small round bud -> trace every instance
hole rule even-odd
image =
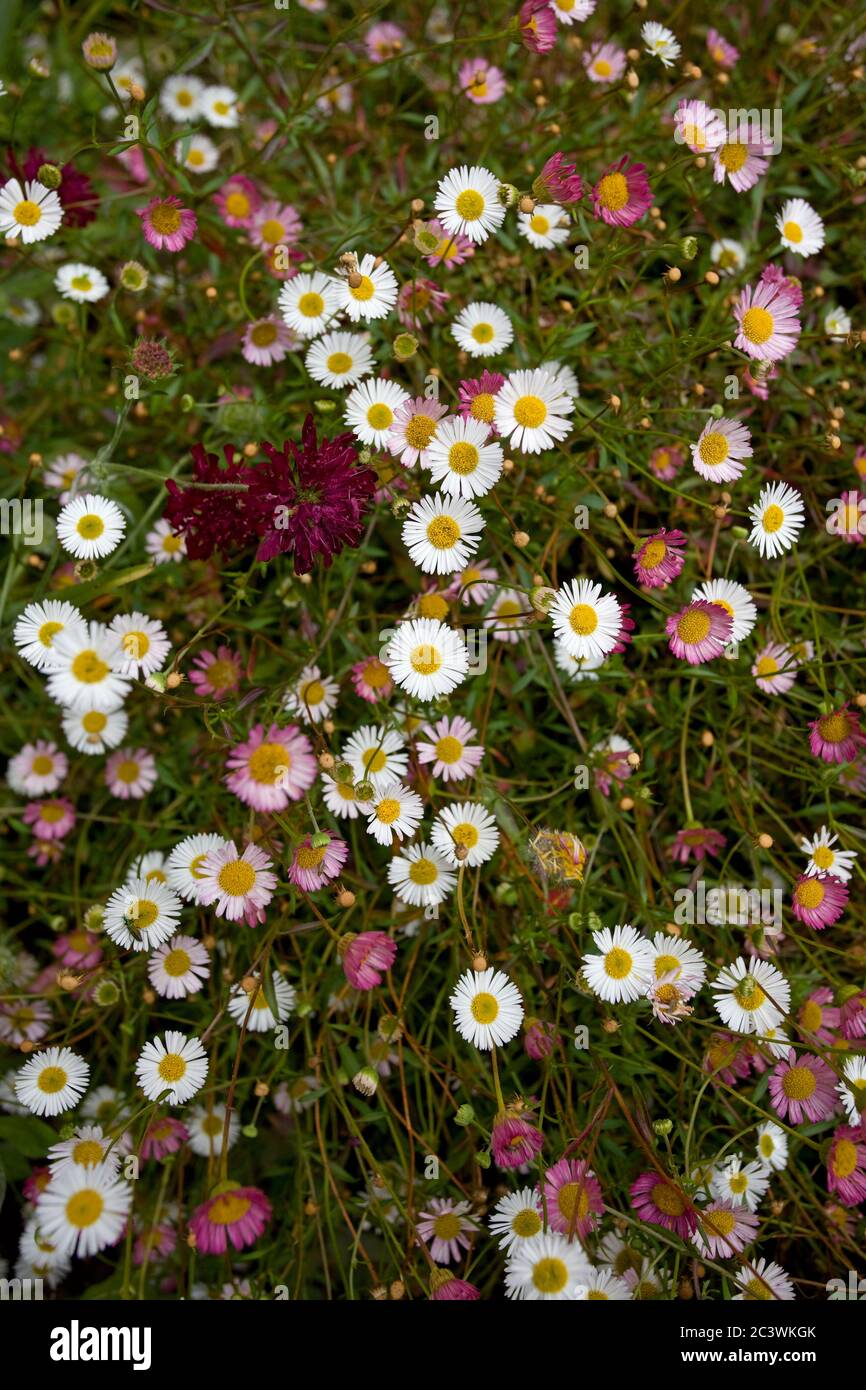
[[[338,893],[336,901],[339,906],[343,908],[349,908],[353,906],[356,900],[356,896],[351,890],[343,889]]]
[[[704,730],[701,735],[700,738],[701,745],[706,748],[710,748],[714,745],[715,739],[714,734],[709,730]]]
[[[50,190],[57,190],[60,186],[62,179],[62,171],[57,165],[47,162],[40,165],[37,171],[37,180]]]
[[[673,1121],[670,1119],[662,1119],[653,1122],[653,1130],[656,1135],[660,1137],[664,1137],[670,1134],[673,1128]]]
[[[680,244],[680,253],[685,261],[692,261],[698,252],[698,242],[696,237],[692,236],[688,236],[683,238]]]
[[[610,502],[605,504],[602,510],[605,517],[612,519],[616,517],[618,513],[618,509],[615,503]]]
[[[455,1123],[463,1127],[465,1127],[473,1123],[475,1116],[473,1107],[466,1102],[459,1107],[454,1117]]]
[[[518,530],[513,535],[512,539],[515,546],[519,549],[523,549],[527,547],[530,541],[530,537],[528,533],[522,530]]]
[[[772,836],[765,832],[758,835],[757,842],[760,848],[767,850],[773,847],[774,841]]]
[[[720,278],[716,271],[708,270],[703,277],[705,281],[712,286],[717,286],[720,282]]]
[[[393,346],[394,355],[398,361],[406,361],[412,358],[416,353],[419,345],[417,339],[411,333],[401,333],[394,339]]]
[[[486,957],[483,953],[479,953],[474,956],[472,963],[472,969],[477,973],[485,971],[488,967],[488,962]]]
[[[667,267],[664,278],[672,283],[678,282],[681,278],[681,271],[678,266]]]
[[[326,751],[319,754],[318,761],[321,768],[326,771],[332,770],[336,765],[334,756],[329,752]]]

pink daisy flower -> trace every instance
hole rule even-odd
[[[808,1121],[813,1123],[829,1118],[836,1109],[835,1074],[821,1058],[810,1054],[801,1054],[799,1059],[794,1049],[790,1048],[786,1058],[779,1060],[769,1077],[769,1089],[772,1105],[778,1115],[793,1125]]]
[[[51,841],[65,838],[75,825],[76,816],[73,803],[66,798],[55,798],[42,801],[29,802],[22,814],[22,819],[31,829],[34,838],[40,841]]]
[[[821,986],[811,992],[801,1007],[798,1016],[799,1029],[811,1039],[815,1039],[829,1046],[834,1042],[834,1030],[839,1028],[841,1017],[841,1009],[832,1005],[833,993],[827,986]]]
[[[238,691],[243,674],[243,664],[239,654],[227,646],[221,645],[217,650],[216,654],[209,650],[205,650],[195,657],[188,677],[198,694],[219,702]]]
[[[261,205],[261,196],[254,182],[244,175],[239,174],[230,178],[214,196],[213,200],[223,221],[229,226],[247,228]]]
[[[428,323],[441,316],[451,296],[449,292],[443,290],[430,279],[422,277],[405,282],[399,292],[396,305],[397,315],[404,327],[411,331],[416,329],[423,323]]]
[[[535,1019],[528,1022],[524,1040],[524,1049],[528,1056],[537,1061],[544,1060],[550,1056],[558,1042],[558,1035],[555,1027],[552,1023]]]
[[[859,726],[859,716],[848,708],[847,703],[839,709],[810,722],[810,749],[813,755],[829,763],[845,763],[853,761],[866,742],[866,738]]]
[[[444,1269],[437,1268],[431,1275],[431,1286],[430,1301],[478,1301],[481,1296],[478,1288],[465,1280],[461,1279]]]
[[[766,693],[775,695],[786,693],[794,685],[799,664],[785,645],[770,642],[758,653],[751,668],[757,687]]]
[[[727,842],[725,835],[715,830],[696,827],[689,827],[678,831],[669,852],[673,861],[684,864],[693,856],[697,863],[709,856],[717,857],[724,848]]]
[[[494,103],[502,97],[505,92],[505,78],[501,70],[481,57],[465,60],[461,65],[459,71],[459,83],[462,93],[474,104],[482,105]]]
[[[735,302],[732,310],[739,329],[733,344],[752,358],[761,361],[773,362],[781,360],[795,349],[801,330],[797,310],[788,294],[773,284],[760,283],[755,287],[745,286]]]
[[[726,142],[713,153],[713,178],[715,183],[724,184],[727,180],[737,193],[742,193],[752,188],[767,170],[772,151],[772,145],[762,140],[745,140]]]
[[[199,992],[210,975],[210,956],[203,944],[191,936],[177,935],[156,948],[148,958],[148,977],[152,986],[161,997],[173,999],[182,999]]]
[[[224,916],[231,921],[245,920],[252,926],[265,920],[264,908],[271,902],[278,878],[272,871],[272,862],[262,849],[250,844],[239,854],[233,842],[229,841],[215,850],[209,851],[199,869],[198,902],[205,906],[215,904],[217,916]]]
[[[471,1210],[469,1201],[455,1201],[449,1198],[434,1197],[430,1201],[428,1210],[419,1213],[416,1229],[418,1237],[429,1245],[430,1252],[434,1261],[444,1264],[460,1260],[463,1252],[470,1248],[470,1237],[479,1229],[477,1223],[469,1214]]]
[[[417,746],[418,760],[421,765],[433,763],[433,776],[441,779],[445,782],[460,780],[474,774],[484,755],[484,747],[471,741],[477,737],[477,732],[470,722],[458,715],[450,717],[446,715],[431,726],[427,726],[423,732],[430,741],[418,741]]]
[[[368,31],[364,40],[368,55],[372,62],[377,63],[383,62],[398,55],[402,50],[406,35],[404,31],[397,24],[387,21],[374,24]]]
[[[78,970],[89,970],[96,966],[102,958],[103,953],[98,936],[81,928],[63,934],[53,943],[52,950],[55,957],[65,966]]]
[[[664,481],[671,481],[683,467],[685,461],[681,451],[665,446],[658,446],[651,454],[648,461],[650,469],[656,477]]]
[[[583,1239],[589,1234],[597,1223],[596,1218],[604,1209],[601,1186],[585,1161],[563,1158],[546,1171],[543,1188],[548,1224],[552,1230]]]
[[[624,72],[626,63],[626,53],[622,48],[610,42],[593,44],[583,56],[582,61],[590,81],[597,83],[611,83],[619,80]]]
[[[839,774],[839,784],[849,792],[861,794],[866,792],[866,759],[859,759],[841,770]]]
[[[739,58],[739,51],[731,43],[721,36],[715,28],[710,28],[707,33],[706,43],[708,51],[713,59],[719,66],[729,70],[733,69]]]
[[[612,226],[627,227],[641,219],[652,204],[652,193],[643,164],[630,164],[625,154],[617,163],[610,166],[591,190],[594,216]]]
[[[430,232],[440,239],[437,248],[426,256],[427,264],[433,268],[443,265],[447,270],[459,266],[474,255],[475,249],[473,242],[461,233],[449,233],[437,219],[433,219],[427,225]]]
[[[866,527],[866,513],[863,495],[855,490],[848,490],[840,494],[841,506],[835,511],[833,519],[835,528],[834,533],[840,540],[850,544],[862,544],[865,536],[861,531],[861,526]]]
[[[687,541],[685,534],[678,530],[667,532],[664,527],[641,544],[634,556],[633,562],[638,583],[649,588],[664,587],[679,576],[685,564],[685,558],[681,551]]]
[[[183,206],[180,199],[174,196],[167,196],[163,198],[152,198],[145,208],[134,210],[142,221],[142,227],[145,238],[155,249],[178,253],[196,234],[197,222],[195,214]]]
[[[701,99],[681,99],[674,114],[674,139],[679,144],[685,144],[695,155],[706,155],[721,147],[726,142],[727,134],[724,120]]]
[[[840,1011],[840,1019],[842,1036],[847,1040],[851,1041],[866,1036],[866,991],[858,991],[842,1003]]]
[[[394,690],[394,684],[387,666],[377,656],[372,656],[355,663],[352,668],[351,678],[356,694],[367,702],[375,704],[384,699],[388,699]]]
[[[405,402],[396,410],[393,421],[388,431],[387,446],[392,455],[398,456],[405,467],[413,467],[419,463],[426,468],[429,458],[428,447],[435,435],[438,422],[447,415],[447,406],[434,399],[416,397]]]
[[[726,1259],[741,1251],[756,1238],[760,1220],[756,1213],[749,1211],[744,1202],[736,1207],[728,1200],[713,1202],[698,1212],[698,1228],[693,1238],[698,1251],[713,1258]]]
[[[249,323],[244,332],[242,343],[242,354],[245,360],[253,365],[262,366],[270,366],[282,361],[288,353],[297,347],[297,339],[290,329],[281,318],[271,315]]]
[[[383,976],[392,966],[397,954],[397,946],[393,939],[384,932],[373,931],[350,936],[341,943],[343,971],[350,985],[359,990],[369,990],[381,984]]]
[[[270,200],[261,204],[252,218],[248,232],[251,242],[265,252],[271,252],[277,246],[296,243],[303,229],[303,224],[294,206],[281,203],[277,200]]]
[[[831,874],[801,874],[795,886],[792,898],[792,909],[794,917],[816,930],[821,930],[837,921],[843,914],[850,893],[845,882]]]
[[[543,54],[552,50],[556,43],[557,23],[548,0],[525,0],[518,14],[518,25],[522,43],[529,51],[538,54]]]
[[[235,1183],[223,1183],[216,1193],[197,1208],[190,1219],[190,1228],[196,1239],[196,1249],[202,1254],[224,1254],[230,1244],[236,1250],[242,1250],[254,1244],[262,1234],[271,1218],[272,1210],[270,1202],[260,1189],[253,1187],[242,1187]]]
[[[155,1259],[164,1259],[171,1255],[176,1247],[177,1236],[174,1228],[166,1224],[145,1227],[138,1235],[133,1248],[133,1261],[136,1267],[140,1266],[147,1260],[148,1264]]]
[[[755,369],[760,375],[754,376],[749,367],[744,367],[742,371],[742,379],[745,386],[753,396],[764,401],[768,400],[770,395],[768,383],[778,377],[778,369],[766,363],[762,363]]]
[[[40,1197],[47,1187],[51,1178],[51,1169],[47,1166],[37,1166],[32,1169],[30,1174],[23,1182],[22,1189],[25,1199],[37,1206]]]
[[[53,841],[36,839],[27,847],[27,856],[35,860],[38,867],[44,867],[49,863],[57,863],[63,858],[63,841]]]
[[[491,435],[499,434],[495,422],[494,413],[495,397],[506,380],[503,375],[485,369],[479,378],[460,381],[459,386],[460,413],[463,418],[473,419],[487,425]]]
[[[348,845],[341,839],[327,830],[306,835],[294,849],[291,864],[288,871],[288,880],[304,892],[315,892],[337,877],[348,859]]]
[[[229,773],[224,780],[229,788],[243,802],[259,812],[282,811],[292,801],[299,801],[316,780],[317,766],[309,739],[294,724],[281,728],[273,723],[267,731],[258,723],[251,731],[248,739],[231,750],[225,763]]]
[[[555,203],[566,205],[578,202],[583,195],[582,177],[577,173],[575,164],[568,163],[566,155],[561,151],[557,151],[545,163],[540,173],[533,182],[532,191],[535,198],[544,203]]]
[[[730,1086],[735,1086],[739,1080],[743,1080],[749,1077],[751,1069],[749,1057],[742,1046],[743,1037],[726,1033],[713,1033],[708,1048],[703,1060],[703,1070],[714,1078]]]
[[[145,1160],[153,1159],[158,1160],[178,1151],[189,1138],[189,1134],[185,1126],[177,1119],[167,1116],[155,1119],[148,1127],[141,1148],[141,1158]]]
[[[26,998],[7,1002],[0,1003],[0,1041],[11,1047],[17,1047],[23,1042],[37,1042],[47,1034],[52,1020],[51,1010],[44,1000]]]
[[[122,799],[142,799],[154,786],[158,777],[154,756],[145,749],[122,748],[115,751],[107,761],[105,769],[105,781],[112,795]]]
[[[685,1239],[691,1238],[697,1228],[698,1214],[686,1195],[678,1186],[655,1171],[647,1171],[640,1175],[630,1189],[633,1207],[642,1220],[674,1232]]]
[[[768,264],[762,270],[759,277],[759,283],[770,286],[787,296],[795,308],[799,308],[803,302],[804,296],[802,286],[797,278],[786,274],[783,268],[774,264]]]
[[[454,576],[447,589],[443,591],[445,597],[450,600],[459,596],[463,604],[483,606],[494,592],[494,584],[499,575],[498,570],[480,561],[469,566]]]
[[[836,1194],[843,1205],[850,1207],[866,1200],[866,1145],[862,1128],[857,1129],[847,1126],[841,1126],[835,1130],[832,1143],[827,1157],[828,1191]]]
[[[738,421],[709,418],[706,423],[697,441],[691,447],[694,469],[700,476],[714,483],[733,481],[739,478],[745,470],[742,460],[752,457],[751,434],[747,426]]]
[[[37,797],[55,792],[62,783],[68,770],[68,759],[53,742],[38,739],[33,743],[27,743],[9,762],[6,774],[7,783],[18,794]]]
[[[732,618],[720,605],[695,599],[666,621],[666,631],[670,639],[669,648],[675,656],[694,665],[716,658],[723,652],[730,639],[733,626]]]
[[[596,767],[594,773],[595,783],[605,796],[609,796],[614,783],[624,783],[632,774],[632,769],[627,760],[630,753],[634,751],[628,741],[614,734],[607,742],[601,742],[591,751],[601,759],[600,766]]]
[[[508,1117],[494,1122],[491,1135],[491,1149],[495,1165],[504,1170],[521,1168],[532,1162],[541,1151],[544,1142],[542,1132],[526,1120],[518,1117]]]

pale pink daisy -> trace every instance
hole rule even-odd
[[[545,1172],[544,1193],[548,1224],[553,1231],[583,1239],[593,1230],[604,1207],[601,1186],[586,1161],[563,1158]]]
[[[795,886],[792,897],[792,911],[795,918],[815,930],[821,930],[837,921],[843,914],[850,893],[845,882],[830,873],[801,874]]]
[[[662,529],[641,543],[633,558],[635,573],[639,584],[649,588],[664,587],[678,577],[685,565],[685,556],[681,553],[688,539],[680,530],[667,531]]]
[[[66,798],[56,798],[35,802],[30,802],[22,813],[22,819],[31,829],[33,836],[40,841],[49,841],[63,839],[72,829],[75,823],[75,810],[72,802]]]
[[[757,687],[768,694],[784,694],[794,685],[799,664],[795,659],[789,648],[782,644],[770,642],[757,655],[751,668]]]
[[[484,755],[484,747],[471,741],[477,737],[477,731],[468,720],[459,715],[451,716],[445,715],[435,723],[425,728],[424,733],[430,741],[419,740],[417,744],[418,762],[423,765],[433,763],[433,776],[446,782],[459,780],[474,775]]]
[[[728,1200],[716,1200],[698,1212],[698,1228],[693,1237],[694,1243],[700,1253],[719,1259],[726,1259],[741,1251],[756,1238],[760,1218],[743,1203],[737,1206]]]
[[[344,841],[328,830],[306,835],[294,849],[287,877],[295,886],[308,893],[317,891],[339,875],[348,857],[348,847]]]
[[[611,42],[593,44],[583,56],[582,61],[590,81],[597,83],[610,83],[620,80],[626,65],[626,51]]]
[[[227,646],[221,644],[215,653],[209,650],[199,653],[194,659],[192,668],[189,672],[189,679],[197,694],[219,702],[238,691],[243,675],[243,663],[239,654]]]
[[[773,362],[781,360],[795,349],[801,330],[797,310],[788,293],[775,284],[759,283],[756,287],[746,286],[735,301],[733,311],[739,330],[733,344],[752,358],[760,361]]]
[[[427,465],[429,445],[435,437],[438,422],[447,415],[447,407],[435,399],[416,397],[403,403],[396,411],[386,439],[387,446],[392,455],[399,457],[402,464],[411,468],[420,462],[423,467]]]
[[[713,181],[723,185],[727,180],[737,193],[743,193],[752,188],[766,171],[773,152],[772,144],[762,139],[756,140],[746,138],[742,140],[728,141],[713,152]]]
[[[68,771],[68,759],[53,742],[38,739],[33,743],[25,744],[18,753],[11,758],[7,767],[6,779],[12,790],[21,795],[37,797],[57,791]]]
[[[178,935],[157,947],[148,959],[148,977],[153,988],[164,998],[181,999],[200,991],[210,974],[210,956],[205,947],[193,937]]]
[[[254,215],[248,229],[248,234],[254,245],[267,252],[272,251],[277,245],[291,245],[297,241],[303,229],[303,224],[294,206],[281,204],[278,200],[269,200],[261,205]]]
[[[375,23],[366,33],[364,40],[368,55],[372,62],[380,63],[399,55],[403,48],[406,36],[404,31],[395,23],[387,21]]]
[[[461,92],[472,102],[479,105],[494,103],[504,95],[506,88],[504,75],[500,69],[481,57],[464,60],[459,69],[459,84]]]
[[[298,346],[296,337],[282,319],[273,314],[249,323],[244,332],[242,346],[242,355],[247,362],[259,366],[271,366],[282,361],[290,351]]]
[[[673,654],[691,664],[700,664],[719,656],[729,642],[733,625],[732,618],[719,605],[696,599],[666,620],[666,631],[670,639],[669,646]]]
[[[216,916],[224,916],[231,921],[238,921],[244,918],[250,926],[265,921],[264,909],[272,899],[278,880],[272,870],[272,860],[258,847],[249,843],[240,855],[232,841],[208,853],[199,872],[199,902],[204,906],[216,904]]]
[[[168,195],[162,198],[152,198],[145,208],[134,210],[142,221],[142,228],[145,238],[155,249],[178,253],[194,237],[197,226],[196,216],[191,210],[184,207],[178,197]]]
[[[354,664],[352,668],[351,678],[356,694],[369,703],[377,703],[381,700],[389,698],[394,689],[394,683],[388,668],[377,656],[370,656]]]
[[[426,256],[427,263],[434,269],[441,265],[448,269],[461,265],[475,254],[475,248],[473,242],[461,233],[449,233],[437,219],[433,219],[427,225],[430,233],[440,239],[436,249]]]
[[[435,1197],[430,1199],[427,1209],[419,1213],[416,1229],[419,1238],[428,1244],[434,1261],[444,1264],[461,1259],[463,1252],[470,1248],[472,1235],[479,1229],[478,1223],[469,1215],[471,1209],[469,1202]]]
[[[674,115],[674,139],[679,144],[685,144],[694,154],[703,155],[711,153],[723,145],[727,137],[727,132],[725,123],[721,116],[699,99],[681,99]]]
[[[112,795],[122,799],[142,799],[154,786],[158,777],[154,756],[145,749],[122,748],[115,751],[107,761],[105,769],[105,781]]]
[[[743,460],[751,457],[753,453],[750,430],[739,421],[709,418],[706,423],[696,443],[691,445],[694,469],[699,475],[714,483],[736,481],[746,469]]]
[[[790,1048],[785,1058],[779,1060],[769,1077],[769,1091],[772,1105],[778,1115],[793,1125],[807,1121],[813,1123],[829,1118],[836,1109],[836,1076],[830,1067],[819,1057],[809,1054],[796,1054],[794,1048]]]
[[[719,66],[727,70],[733,69],[739,58],[739,50],[719,33],[716,29],[712,27],[708,29],[706,40],[707,49],[714,60]]]
[[[226,763],[228,774],[225,779],[226,784],[241,801],[258,811],[282,811],[292,801],[299,801],[316,780],[317,766],[309,739],[294,724],[281,728],[273,723],[266,732],[264,725],[258,724],[251,731],[248,739],[231,750]]]

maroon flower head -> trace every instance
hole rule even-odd
[[[194,559],[207,559],[218,549],[226,556],[243,548],[254,540],[257,534],[248,501],[248,490],[213,488],[214,484],[246,484],[252,470],[234,460],[235,448],[229,444],[224,450],[227,467],[221,468],[217,454],[208,454],[201,444],[192,448],[196,483],[211,485],[206,487],[182,486],[172,479],[165,481],[169,496],[165,516],[174,531],[185,535],[188,555]]]

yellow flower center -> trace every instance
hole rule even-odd
[[[470,222],[478,220],[484,212],[485,204],[483,196],[476,191],[468,189],[461,192],[456,199],[455,207],[457,212],[464,221]]]
[[[166,955],[163,961],[163,969],[170,978],[180,978],[188,972],[192,964],[189,954],[181,948],[175,948]]]
[[[405,436],[407,444],[422,451],[428,446],[436,430],[437,422],[431,417],[420,413],[413,416],[406,427]]]
[[[530,229],[540,235],[546,235],[550,229],[550,222],[548,218],[541,214],[535,214],[530,219]]]
[[[380,748],[374,748],[365,752],[362,756],[361,761],[367,773],[376,773],[381,772],[386,765],[387,761],[386,755]]]
[[[361,278],[361,284],[355,287],[349,286],[350,293],[354,299],[362,302],[366,302],[373,298],[375,291],[374,281],[364,274]]]
[[[747,1012],[752,1012],[761,1007],[766,999],[765,993],[752,977],[747,976],[737,984],[733,992],[734,997],[742,1009]]]
[[[494,331],[491,324],[483,322],[479,322],[474,325],[471,331],[471,335],[478,343],[488,343],[494,338]]]
[[[247,860],[239,859],[221,867],[217,879],[219,887],[229,896],[245,896],[253,887],[256,880],[256,874],[252,865]]]
[[[158,1074],[161,1080],[174,1084],[186,1074],[187,1066],[183,1057],[176,1053],[166,1053],[161,1059],[158,1065]]]
[[[249,213],[250,209],[250,203],[247,195],[239,191],[233,191],[227,196],[225,204],[226,210],[231,216],[238,218],[246,217]]]
[[[532,1278],[535,1288],[542,1294],[552,1295],[561,1292],[565,1287],[568,1281],[568,1269],[564,1261],[552,1257],[539,1260],[533,1267]]]
[[[278,219],[270,218],[263,223],[260,232],[263,239],[267,242],[272,245],[279,243],[284,235],[284,226]]]
[[[100,711],[90,711],[83,715],[81,722],[85,732],[91,735],[98,735],[103,731],[107,724],[108,720],[107,715]]]
[[[126,655],[133,660],[141,660],[150,649],[151,643],[147,634],[141,631],[129,631],[122,637],[122,646]]]
[[[849,1177],[857,1167],[858,1157],[857,1149],[854,1143],[844,1138],[837,1141],[833,1154],[832,1163],[836,1176],[843,1179]]]
[[[628,184],[626,178],[622,173],[616,172],[604,176],[599,183],[597,193],[598,200],[605,209],[614,212],[622,210],[627,204],[629,200]]]
[[[101,1145],[94,1140],[83,1140],[76,1143],[72,1150],[71,1157],[75,1163],[84,1166],[97,1164],[102,1161],[103,1154]]]
[[[302,687],[301,694],[302,701],[308,706],[313,707],[320,703],[325,699],[326,693],[324,685],[319,681],[315,680],[309,682]]]
[[[830,743],[842,742],[849,732],[849,722],[846,715],[837,713],[823,718],[819,720],[819,731],[823,740]]]
[[[422,857],[412,863],[409,870],[409,879],[415,884],[420,886],[432,884],[438,877],[438,871],[436,866],[431,860]]]
[[[314,318],[320,317],[324,311],[325,305],[322,296],[315,292],[307,292],[299,298],[297,306],[298,312],[305,317]]]
[[[612,70],[612,66],[606,59],[597,59],[593,65],[593,70],[599,77],[610,77]]]
[[[494,396],[490,393],[480,392],[473,398],[470,408],[471,417],[488,424],[492,423],[494,416]]]
[[[376,817],[383,824],[390,825],[399,817],[401,808],[399,800],[392,798],[384,798],[377,806],[375,811]]]
[[[40,643],[46,647],[50,647],[54,636],[63,629],[63,624],[49,621],[40,626],[37,636]]]
[[[764,656],[757,662],[757,673],[759,677],[768,677],[778,672],[779,668],[777,661],[772,656]]]
[[[812,857],[817,867],[825,871],[830,869],[833,865],[835,860],[835,855],[833,851],[829,846],[824,845],[816,848],[813,852]]]
[[[533,429],[538,428],[545,420],[548,412],[545,404],[539,397],[532,395],[527,395],[519,398],[514,405],[513,412],[517,423],[521,426]]]
[[[451,829],[451,835],[454,842],[468,849],[474,848],[477,844],[479,840],[479,833],[476,827],[470,822],[464,822],[456,825]]]
[[[774,330],[774,320],[770,312],[760,306],[752,306],[744,314],[742,320],[742,330],[751,343],[762,346],[772,335]]]
[[[729,444],[726,436],[720,432],[710,432],[703,437],[699,444],[699,453],[702,461],[706,466],[713,467],[718,466],[726,460],[729,454]]]
[[[632,971],[633,959],[630,953],[620,947],[615,947],[606,953],[604,960],[605,972],[610,978],[618,980],[624,978]]]
[[[409,657],[412,668],[418,673],[424,675],[430,675],[439,670],[442,664],[441,654],[434,648],[426,644],[422,644],[412,650]]]
[[[796,902],[802,907],[808,910],[813,910],[820,906],[825,897],[825,890],[823,884],[816,878],[808,878],[798,885],[794,894]]]
[[[274,324],[268,323],[260,323],[252,330],[251,339],[254,345],[260,347],[267,347],[274,343],[278,336],[278,329]]]
[[[677,624],[677,634],[684,643],[688,645],[698,644],[704,640],[710,631],[711,627],[711,620],[708,614],[701,611],[692,611],[682,615]]]
[[[32,762],[31,769],[34,774],[41,776],[46,776],[53,770],[53,760],[49,757],[45,755],[37,755]]]
[[[817,1083],[814,1073],[808,1068],[804,1066],[794,1066],[787,1071],[782,1081],[782,1088],[786,1097],[791,1100],[802,1101],[811,1097],[816,1089]]]
[[[495,1021],[499,1014],[499,1003],[495,996],[486,992],[480,992],[473,997],[471,1005],[471,1012],[475,1021],[483,1025],[488,1025]]]
[[[660,1182],[655,1185],[651,1192],[651,1198],[656,1207],[662,1212],[671,1216],[681,1216],[685,1209],[685,1204],[681,1193],[669,1183]]]
[[[723,1210],[706,1211],[702,1217],[702,1224],[711,1234],[724,1237],[729,1236],[734,1228],[736,1220],[734,1212]]]
[[[208,1219],[218,1224],[225,1225],[233,1224],[244,1217],[249,1209],[251,1204],[249,1199],[234,1192],[227,1192],[219,1195],[214,1201],[208,1213]]]
[[[798,245],[803,239],[803,233],[801,227],[796,223],[792,221],[786,221],[783,227],[783,234],[786,239]]]
[[[719,152],[719,158],[726,170],[730,173],[738,172],[746,162],[748,155],[748,148],[743,144],[739,143],[725,144]]]
[[[446,1241],[452,1240],[459,1236],[461,1229],[460,1217],[451,1212],[440,1213],[434,1220],[433,1225],[435,1236]]]
[[[662,978],[666,975],[675,972],[678,977],[681,973],[681,968],[679,960],[675,956],[662,954],[658,956],[655,962],[655,974],[657,980]]]
[[[319,867],[325,858],[326,847],[315,847],[302,845],[298,849],[296,855],[296,863],[299,868],[306,869],[313,869]]]
[[[73,660],[71,670],[75,679],[84,684],[96,684],[102,681],[109,673],[109,666],[91,649],[86,649],[78,654]]]
[[[439,593],[424,594],[417,605],[420,616],[442,620],[448,612],[448,603]]]
[[[370,407],[367,413],[367,419],[368,423],[372,429],[379,431],[387,429],[393,421],[394,417],[393,412],[389,406],[383,403],[376,403]]]
[[[511,1229],[514,1234],[524,1238],[528,1238],[535,1235],[541,1230],[542,1224],[541,1218],[537,1211],[528,1208],[518,1212],[511,1222]]]
[[[460,538],[461,534],[460,526],[453,518],[446,516],[440,516],[435,518],[429,523],[426,534],[429,541],[435,548],[440,550],[451,549]]]
[[[38,1089],[47,1094],[57,1094],[68,1084],[68,1074],[64,1069],[58,1066],[50,1066],[43,1069],[40,1073],[37,1081]]]
[[[82,1189],[68,1198],[65,1208],[65,1214],[68,1221],[71,1225],[79,1229],[87,1228],[97,1222],[104,1208],[104,1198],[96,1189]]]
[[[350,371],[353,364],[353,361],[350,355],[344,352],[336,352],[329,355],[326,361],[327,368],[333,375],[343,375]]]
[[[175,206],[165,203],[157,203],[150,213],[150,221],[156,232],[162,235],[171,235],[177,232],[181,226],[181,213]]]
[[[249,758],[248,767],[251,777],[260,784],[274,786],[280,778],[285,776],[291,764],[291,755],[280,743],[266,743],[260,745]]]
[[[134,784],[138,778],[140,770],[137,761],[131,759],[127,759],[120,762],[115,770],[115,774],[118,780],[128,785]]]
[[[782,526],[784,519],[784,511],[778,506],[774,504],[767,508],[763,514],[762,523],[765,531],[772,534],[778,531]]]
[[[79,536],[86,540],[97,539],[105,531],[105,526],[101,517],[96,514],[86,514],[79,519],[76,525],[76,530]]]
[[[569,616],[570,625],[575,633],[581,636],[587,636],[592,634],[598,626],[598,618],[596,612],[589,604],[578,604],[573,607]]]
[[[667,555],[667,545],[661,539],[654,539],[645,546],[640,563],[644,569],[653,569],[659,566]]]
[[[39,205],[28,199],[24,199],[17,204],[13,212],[14,219],[20,226],[35,226],[41,219],[42,214]]]
[[[456,763],[463,754],[463,742],[452,736],[448,735],[439,739],[435,746],[437,760],[450,765]]]

